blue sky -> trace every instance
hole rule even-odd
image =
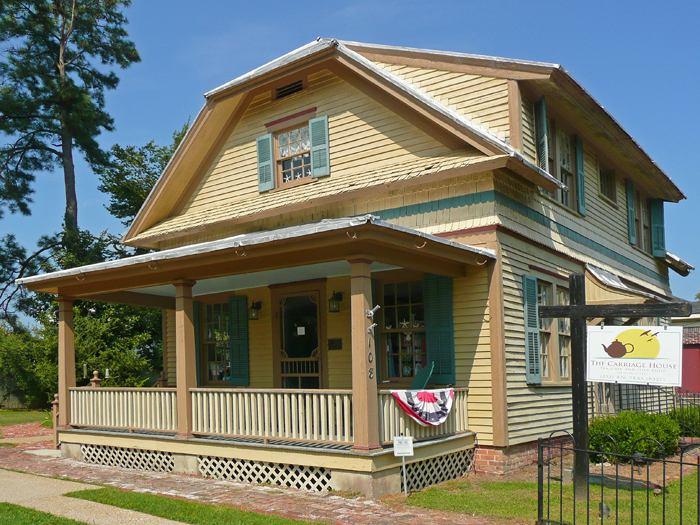
[[[416,0],[339,2],[258,2],[152,0],[136,2],[125,11],[130,21],[128,30],[142,57],[142,62],[120,73],[121,85],[107,96],[108,110],[115,119],[117,131],[101,136],[101,144],[141,145],[153,139],[160,144],[168,144],[172,133],[203,106],[203,93],[320,36],[365,42],[464,52],[562,64],[623,126],[687,195],[687,201],[666,205],[667,249],[700,268],[696,211],[700,201],[700,183],[696,174],[694,125],[700,121],[698,89],[700,85],[700,2],[602,1],[571,2],[475,1],[420,2]],[[40,234],[58,231],[65,207],[61,172],[38,174],[31,217],[6,215],[0,222],[0,235],[14,232],[27,247],[33,247]],[[108,199],[96,189],[99,182],[83,162],[78,162],[77,183],[80,226],[96,232],[106,230],[120,234],[124,227],[103,208]],[[690,300],[700,289],[700,270],[684,279],[671,272],[674,294]]]

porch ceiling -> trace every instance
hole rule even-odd
[[[348,266],[345,261],[360,258],[375,260],[372,271],[397,267],[455,277],[465,275],[467,265],[482,265],[496,258],[493,251],[468,246],[380,220],[370,214],[360,217],[324,220],[318,223],[295,226],[270,231],[256,232],[204,243],[20,279],[15,282],[33,291],[58,294],[67,297],[121,302],[167,308],[173,299],[159,287],[169,288],[172,283],[183,280],[198,281],[203,291],[216,285],[239,286],[244,282],[264,284],[265,272],[268,278],[281,278],[280,270],[286,270],[286,282],[297,280],[293,277],[309,271],[342,271],[340,265],[321,266],[328,263],[339,262]]]

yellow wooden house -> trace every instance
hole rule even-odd
[[[64,455],[85,461],[293,486],[311,490],[348,489],[374,495],[401,490],[400,459],[393,456],[392,438],[403,433],[415,438],[415,455],[408,460],[408,488],[416,488],[461,475],[471,468],[502,473],[532,460],[535,439],[571,425],[570,335],[567,322],[538,320],[536,305],[567,303],[569,273],[586,273],[588,303],[665,301],[670,297],[668,269],[686,274],[693,267],[665,251],[663,203],[683,200],[684,194],[625,131],[560,65],[319,39],[205,94],[206,103],[123,239],[125,245],[155,250],[144,255],[19,280],[31,290],[57,294],[59,303],[59,438]],[[164,388],[76,388],[72,304],[79,298],[163,309]],[[433,365],[429,388],[454,387],[454,405],[444,425],[420,427],[402,411],[389,391],[410,389],[418,371]]]

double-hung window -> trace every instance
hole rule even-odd
[[[311,142],[308,122],[303,125],[288,129],[275,135],[277,150],[277,167],[276,171],[277,187],[290,187],[311,180],[312,173],[311,166]]]
[[[563,183],[567,189],[560,189],[553,193],[543,190],[542,193],[548,197],[554,199],[566,207],[577,210],[581,215],[586,215],[585,200],[585,178],[583,142],[580,136],[568,133],[565,125],[561,125],[553,118],[547,116],[547,110],[544,95],[534,106],[538,166]]]
[[[554,384],[570,381],[570,359],[571,339],[570,324],[568,319],[540,318],[538,314],[538,306],[561,305],[570,305],[569,293],[565,279],[558,279],[551,277],[533,277],[525,275],[523,279],[523,291],[527,380],[530,384],[540,384],[545,383]]]

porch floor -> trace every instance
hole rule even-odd
[[[352,445],[321,443],[300,443],[296,441],[290,441],[270,438],[266,444],[263,438],[250,438],[235,436],[225,436],[199,435],[186,441],[195,443],[200,442],[210,444],[223,444],[253,446],[258,446],[268,448],[280,448],[300,450],[312,450],[326,452],[335,452],[352,453]],[[60,432],[87,432],[93,434],[99,434],[135,437],[156,437],[162,439],[176,439],[181,442],[181,438],[176,438],[176,433],[159,431],[138,430],[92,427],[74,427]]]
[[[393,446],[387,445],[380,449],[370,453],[353,451],[351,444],[305,443],[270,438],[266,444],[262,438],[248,438],[235,436],[201,435],[185,440],[175,437],[176,433],[172,432],[141,430],[133,430],[113,428],[87,427],[73,427],[59,431],[63,433],[80,433],[147,438],[169,439],[193,443],[239,445],[264,448],[271,448],[304,451],[312,450],[317,452],[330,453],[355,454],[362,457],[369,457],[386,454],[393,453]],[[465,437],[470,435],[474,436],[474,432],[469,431],[458,434],[443,436],[437,438],[414,442],[414,448],[418,448]]]

